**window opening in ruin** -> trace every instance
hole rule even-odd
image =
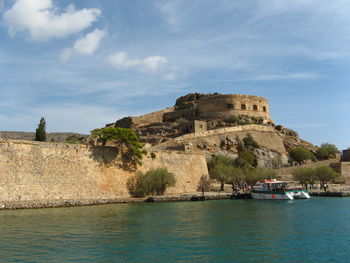
[[[246,105],[245,104],[241,104],[241,108],[242,110],[246,110]]]
[[[266,111],[266,107],[264,105],[263,110],[265,113]]]
[[[258,106],[257,105],[253,105],[253,110],[256,111],[258,110]]]
[[[203,129],[203,125],[199,125],[199,128],[202,129]]]
[[[234,109],[234,104],[227,104],[227,109]]]

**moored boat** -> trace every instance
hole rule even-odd
[[[275,179],[266,180],[258,181],[251,191],[251,195],[253,199],[271,199],[282,200],[305,199],[309,199],[310,197],[309,193],[305,189],[297,188],[292,188],[288,187],[288,182],[278,181]]]

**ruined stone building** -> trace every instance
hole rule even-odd
[[[109,127],[121,127],[134,129],[138,134],[142,141],[146,141],[156,143],[166,140],[168,138],[174,138],[186,134],[200,132],[213,129],[233,126],[243,124],[256,124],[273,125],[273,121],[270,116],[268,100],[262,97],[249,95],[228,94],[226,95],[216,93],[214,94],[205,94],[193,93],[178,98],[174,106],[169,108],[137,117],[126,117],[106,126]]]

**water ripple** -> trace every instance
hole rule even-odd
[[[237,200],[148,204],[131,204],[70,208],[6,211],[0,211],[0,262],[160,262],[297,262],[301,261],[314,262],[346,262],[350,254],[349,248],[350,236],[350,199],[342,198],[313,198],[309,200],[298,200],[289,202],[244,200]]]

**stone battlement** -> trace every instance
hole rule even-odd
[[[164,123],[175,122],[181,119],[189,121],[200,120],[200,121],[221,120],[226,121],[232,119],[233,116],[247,116],[258,119],[263,123],[274,123],[270,116],[269,103],[267,99],[259,96],[232,94],[207,94],[191,93],[177,99],[174,107],[172,107],[137,117],[127,117],[106,126],[130,128],[136,129],[157,123]]]

